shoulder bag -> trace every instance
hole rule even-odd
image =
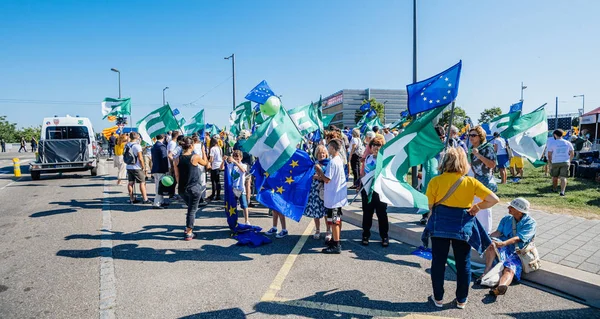
[[[437,206],[439,205],[450,197],[456,190],[464,179],[464,176],[461,176],[452,186],[448,191],[444,197],[440,200],[435,203],[434,203],[433,207]]]
[[[534,244],[533,239],[528,243],[521,249],[516,248],[516,252],[520,260],[521,260],[523,272],[528,273],[533,272],[537,270],[541,267],[541,262],[538,251]],[[514,236],[517,236],[516,227],[516,222],[514,217],[512,222],[513,228],[513,232]]]

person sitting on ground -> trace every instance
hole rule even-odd
[[[226,155],[223,159],[227,161],[227,168],[230,173],[232,181],[232,189],[231,190],[238,201],[240,206],[243,211],[244,215],[244,224],[250,225],[249,218],[248,204],[247,200],[245,184],[246,176],[249,168],[248,168],[247,164],[243,163],[242,162],[243,155],[241,150],[234,150],[232,156],[228,157]]]
[[[537,226],[536,221],[529,215],[530,203],[525,199],[520,197],[513,200],[508,208],[509,215],[503,217],[498,226],[497,230],[490,234],[493,240],[493,244],[485,251],[486,266],[483,274],[489,272],[493,265],[496,257],[496,250],[498,251],[500,260],[502,261],[505,267],[503,271],[497,287],[489,292],[494,295],[504,295],[508,288],[514,278],[520,280],[522,269],[522,263],[515,249],[522,249],[534,239]]]

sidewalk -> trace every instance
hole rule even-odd
[[[542,259],[542,268],[537,272],[522,275],[524,279],[539,284],[564,292],[579,298],[592,306],[600,307],[600,220],[587,220],[583,218],[568,215],[554,214],[532,209],[530,214],[536,221],[538,227],[535,242]],[[414,213],[413,209],[389,207],[388,212],[390,227],[390,237],[415,246],[422,246],[420,238],[424,227],[419,224],[420,215]],[[344,211],[345,220],[360,227],[362,223],[361,199],[359,195],[351,206],[345,206]],[[507,214],[508,203],[500,203],[493,208],[494,227],[498,226],[499,220]],[[355,195],[355,191],[349,190],[349,202]],[[378,226],[375,220],[372,230],[377,231]],[[471,254],[475,259],[480,258],[475,254]]]

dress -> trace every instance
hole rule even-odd
[[[324,218],[326,211],[324,204],[324,200],[320,197],[319,193],[323,191],[324,183],[321,181],[313,179],[306,206],[303,215],[312,218]],[[327,159],[318,162],[323,166],[321,167],[326,167],[329,162],[329,159]]]

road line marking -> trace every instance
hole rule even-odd
[[[116,304],[116,279],[114,270],[113,249],[113,245],[111,237],[112,225],[111,207],[109,202],[110,192],[109,180],[105,176],[104,181],[104,193],[102,209],[102,224],[100,250],[100,279],[99,302],[99,314],[100,319],[109,319],[116,318],[115,312]]]
[[[22,177],[18,178],[19,179],[13,181],[6,185],[1,188],[0,189],[1,190],[3,190],[9,186],[10,186],[15,183],[21,180],[24,177]]]
[[[276,298],[276,294],[280,291],[283,283],[298,256],[298,255],[305,244],[308,238],[312,232],[314,227],[314,223],[310,222],[302,235],[297,243],[292,250],[267,291],[260,300],[264,302],[272,301]]]

